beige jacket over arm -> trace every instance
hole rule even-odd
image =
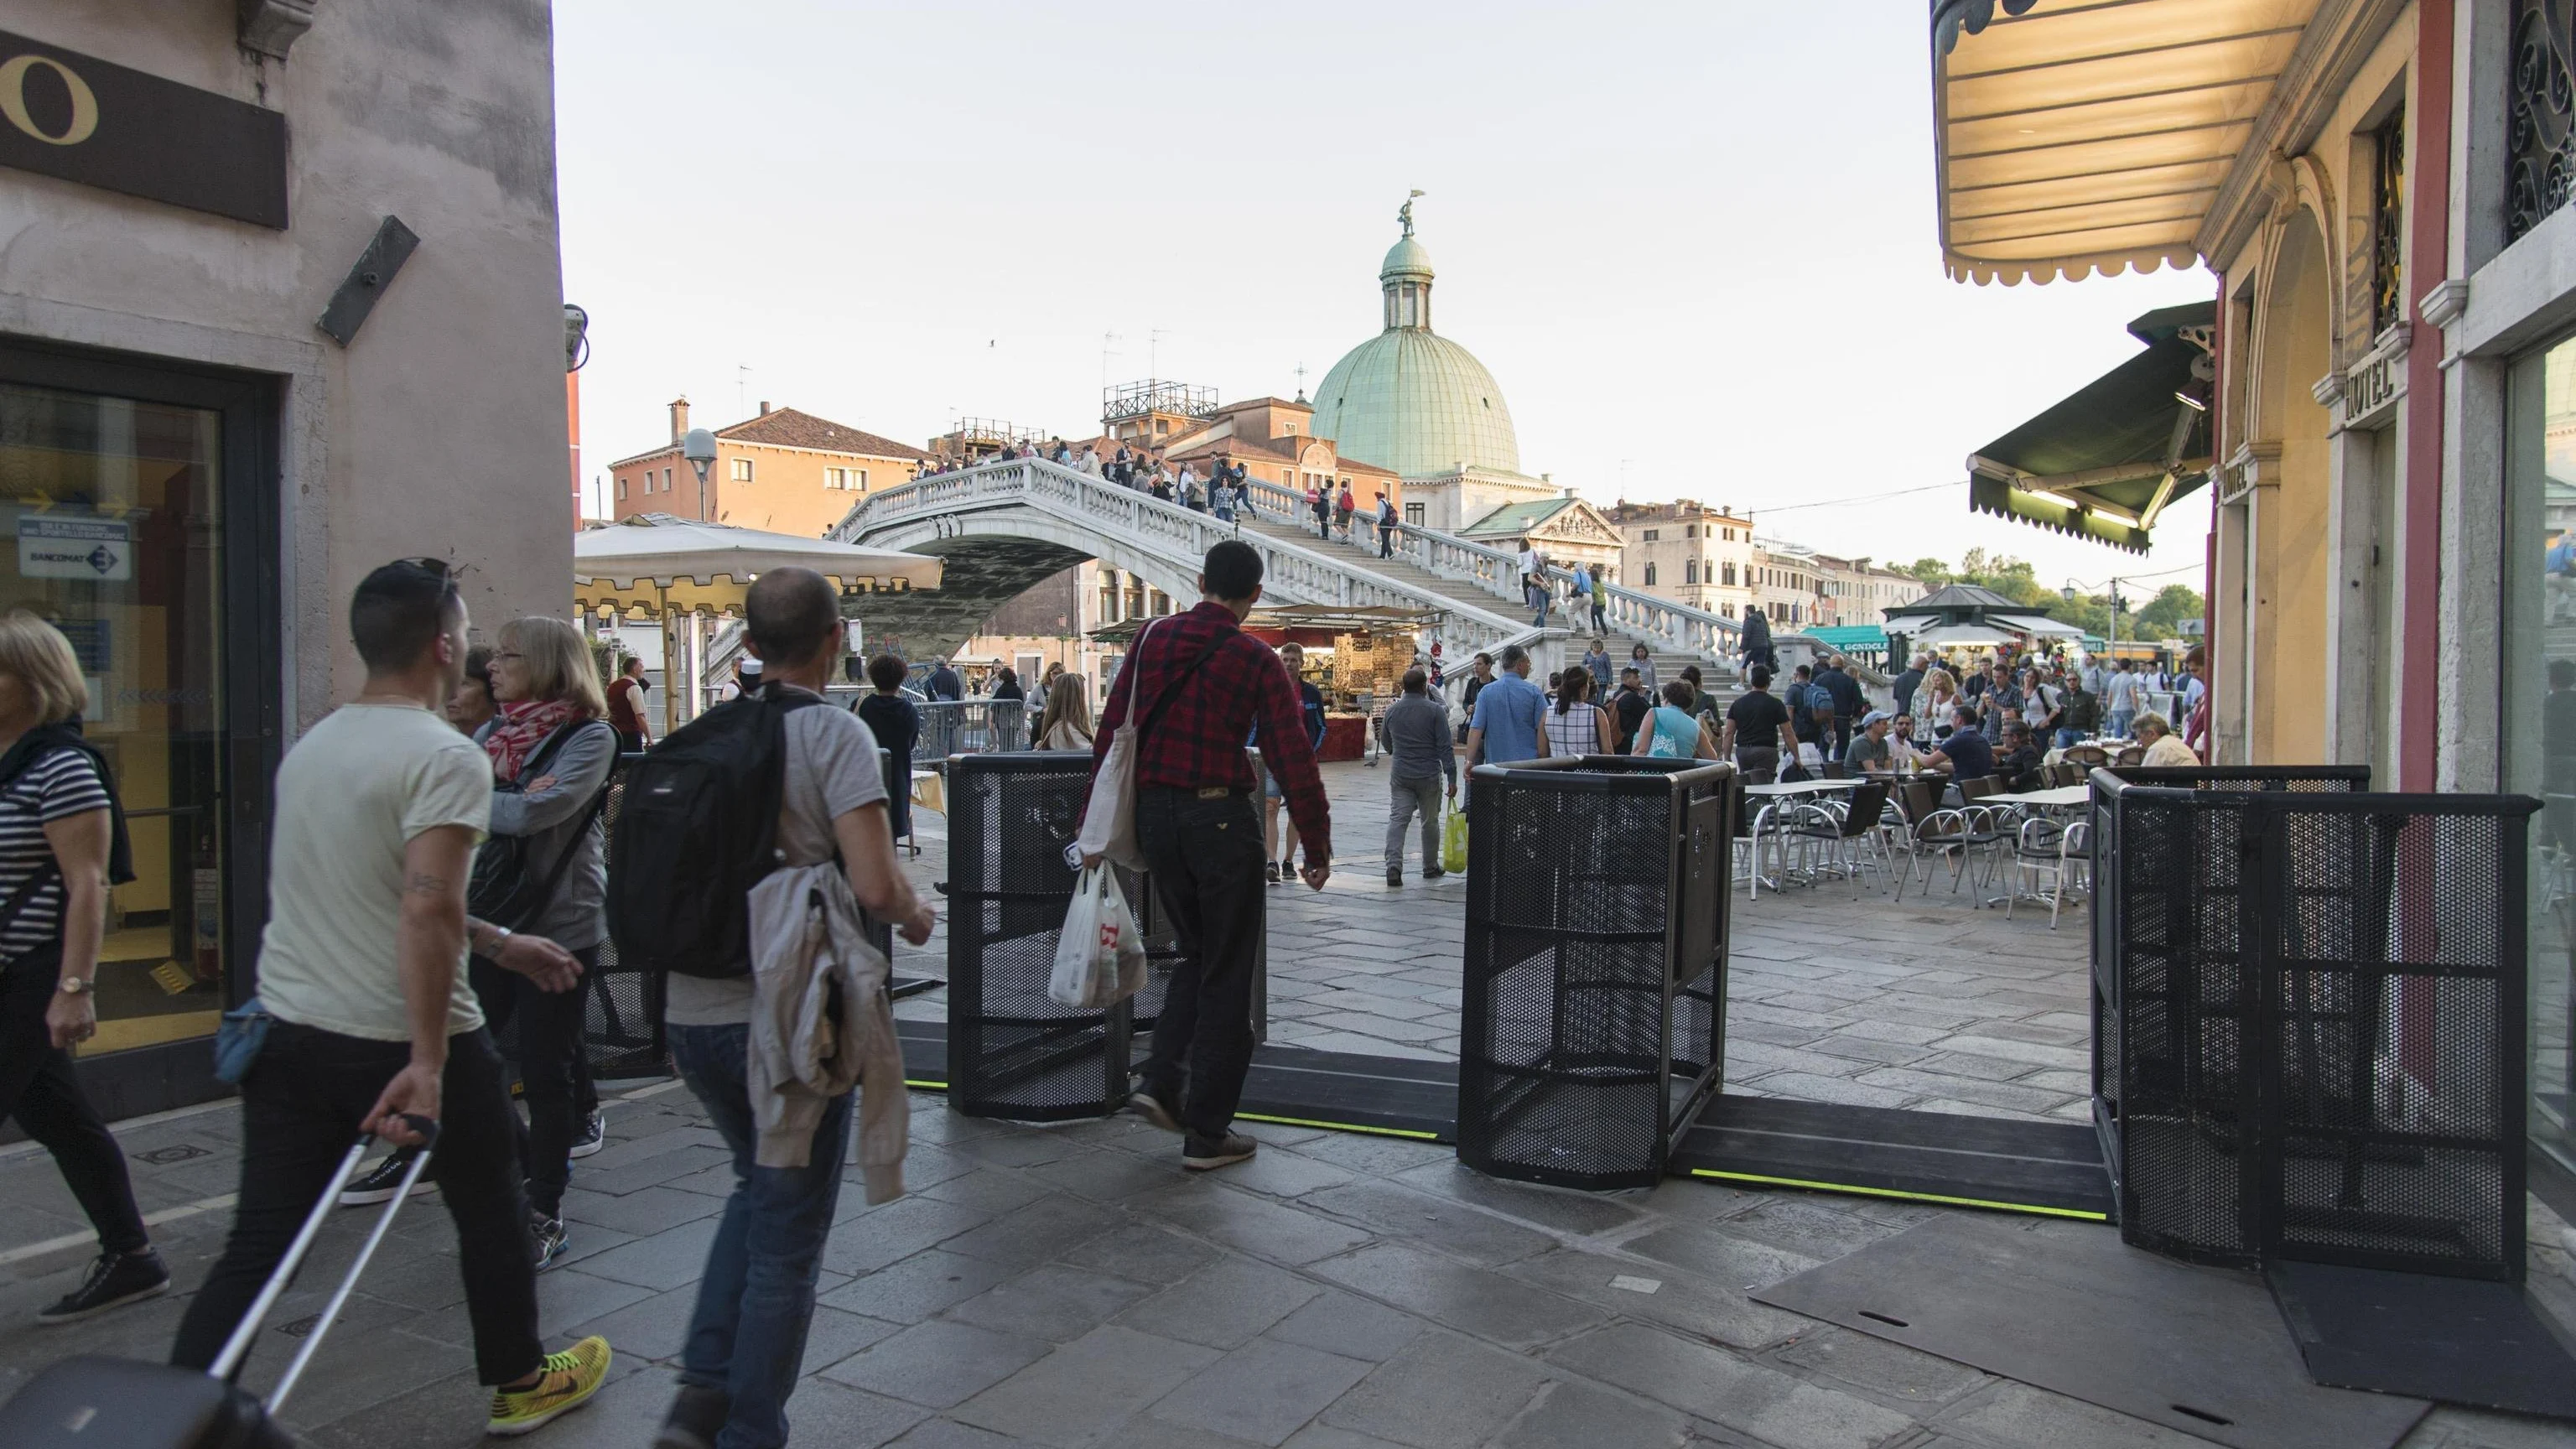
[[[823,862],[773,871],[750,892],[750,936],[755,996],[750,1028],[748,1089],[758,1134],[755,1159],[763,1167],[806,1167],[814,1133],[829,1099],[860,1086],[860,1153],[868,1205],[879,1205],[903,1194],[901,1167],[908,1145],[908,1102],[888,991],[889,962],[867,938],[860,909],[840,868]]]

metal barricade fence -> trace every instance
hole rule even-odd
[[[2099,888],[2094,946],[2096,1115],[2126,1240],[2180,1257],[2238,1265],[2278,1258],[2519,1282],[2523,1269],[2526,830],[2540,803],[2520,796],[2366,794],[2364,770],[2094,771]]]
[[[921,733],[914,750],[915,760],[943,761],[953,755],[1027,751],[1030,745],[1028,715],[1024,701],[1008,700],[931,701],[916,705],[921,721]]]
[[[1733,816],[1741,809],[1741,784],[1731,764],[1585,755],[1473,771],[1457,1119],[1459,1160],[1490,1175],[1593,1189],[1652,1185],[1661,1178],[1672,1143],[1721,1082]]]

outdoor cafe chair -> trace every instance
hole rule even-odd
[[[1874,866],[1884,875],[1891,875],[1890,863],[1880,836],[1890,791],[1888,781],[1873,781],[1858,784],[1847,802],[1837,806],[1820,804],[1803,810],[1791,828],[1812,850],[1819,841],[1829,849],[1830,861],[1828,867],[1858,882],[1863,871]]]
[[[2098,745],[2079,744],[2060,751],[2062,762],[2076,764],[2080,770],[2086,771],[2108,764],[2110,759],[2110,752]]]
[[[2077,786],[2083,784],[2086,778],[2086,768],[2074,762],[2065,760],[2045,768],[2047,786],[2058,788]]]
[[[2140,765],[2143,759],[2144,747],[2134,745],[2121,750],[2116,757],[2114,763],[2114,768],[2131,768]]]
[[[2034,901],[2045,900],[2051,907],[2050,930],[2056,929],[2059,912],[2070,890],[2089,890],[2090,872],[2089,823],[2080,820],[2065,824],[2048,817],[2036,817],[2021,824],[2013,848],[2016,879],[2006,897],[2007,920],[2011,919],[2015,902],[2026,896]],[[2040,889],[2045,876],[2046,890]]]
[[[1910,861],[1922,865],[1924,891],[1928,893],[1935,858],[1948,854],[1952,864],[1954,895],[1963,874],[1973,876],[1976,852],[1992,858],[2007,837],[1994,827],[1992,813],[1980,807],[1942,808],[1942,783],[1932,780],[1907,781],[1902,806],[1908,823],[1904,840]],[[1895,897],[1901,900],[1903,885],[1899,882]]]

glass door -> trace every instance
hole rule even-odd
[[[2576,1171],[2576,998],[2569,989],[2576,962],[2576,338],[2524,359],[2512,372],[2508,416],[2503,686],[2506,789],[2539,796],[2545,804],[2531,835],[2529,1038],[2530,1129],[2535,1145]]]

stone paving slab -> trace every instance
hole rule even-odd
[[[836,1223],[791,1416],[796,1444],[855,1449],[1095,1449],[1846,1449],[2183,1449],[2199,1440],[1752,1302],[1749,1291],[1949,1210],[1673,1181],[1648,1190],[1594,1196],[1477,1177],[1437,1145],[1267,1126],[1256,1171],[1186,1177],[1173,1140],[1129,1118],[1040,1128],[966,1120],[926,1093],[911,1099],[915,1161],[933,1187]],[[534,1449],[629,1449],[647,1442],[667,1405],[718,1197],[636,1177],[653,1165],[695,1180],[704,1119],[684,1089],[660,1083],[609,1103],[610,1169],[574,1165],[572,1245],[592,1255],[540,1278],[541,1323],[551,1342],[602,1331],[617,1347],[612,1383],[586,1408],[530,1436]],[[286,1416],[314,1449],[460,1449],[483,1441],[450,1227],[433,1194],[408,1209]],[[83,1351],[161,1358],[230,1221],[219,1200],[155,1230],[179,1291],[82,1324],[43,1330],[31,1315],[78,1279],[87,1245],[30,1252],[77,1212],[43,1153],[0,1149],[0,1181],[28,1210],[0,1220],[0,1393],[54,1359]],[[2525,1449],[2566,1443],[2574,1427],[2443,1410],[2426,1419],[2406,1449]],[[199,1175],[228,1189],[239,1172],[235,1106],[219,1104],[132,1128],[132,1140],[202,1144]],[[319,1311],[327,1280],[288,1295],[246,1379],[264,1385],[295,1347],[284,1328]],[[334,1218],[315,1261],[344,1261],[368,1215]]]

